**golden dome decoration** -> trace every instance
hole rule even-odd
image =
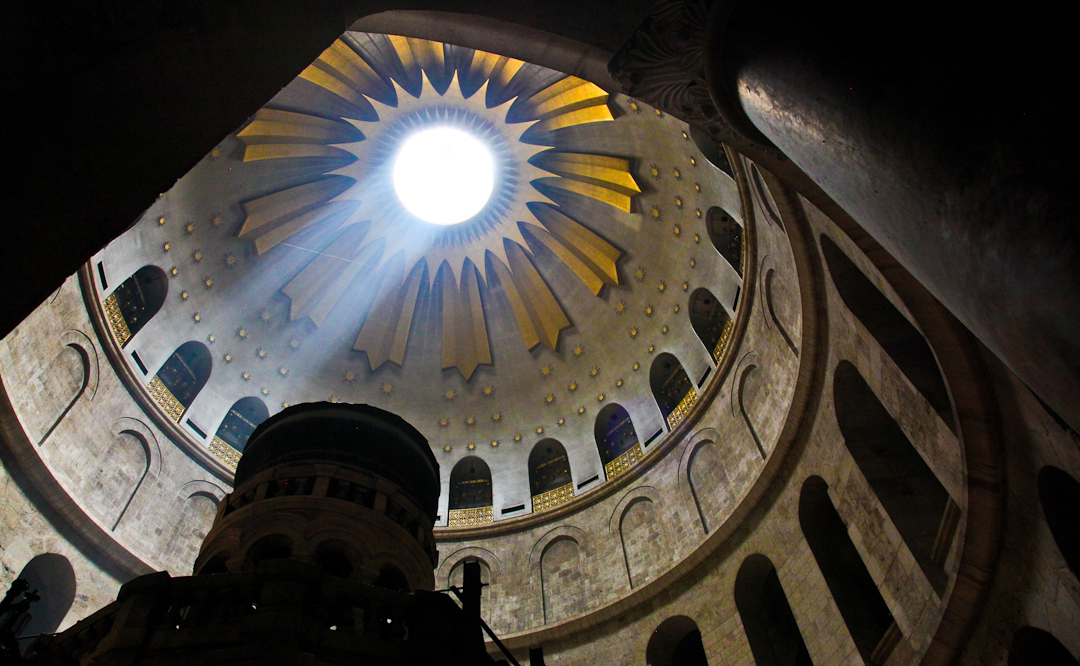
[[[335,120],[278,109],[262,109],[237,136],[244,144],[243,162],[329,157],[339,165],[314,179],[244,202],[245,218],[238,234],[262,254],[316,226],[334,231],[339,236],[280,290],[290,299],[289,320],[308,318],[318,327],[338,304],[351,281],[365,268],[378,272],[378,295],[352,347],[366,353],[372,371],[389,362],[402,365],[421,286],[428,283],[442,296],[442,369],[456,367],[468,381],[478,366],[493,364],[480,292],[494,279],[505,289],[527,350],[542,345],[555,350],[560,332],[572,324],[534,265],[527,238],[562,261],[595,295],[620,281],[615,266],[622,252],[571,217],[543,193],[555,189],[586,196],[627,213],[640,190],[630,171],[630,160],[614,156],[565,152],[522,138],[586,123],[613,121],[606,92],[594,84],[567,76],[525,99],[512,98],[489,107],[488,82],[508,82],[525,63],[476,50],[469,64],[457,67],[441,92],[432,82],[432,73],[447,72],[442,43],[392,36],[393,53],[372,65],[340,39],[300,76],[354,106],[375,111]],[[495,187],[488,203],[475,217],[452,227],[435,227],[412,216],[394,196],[390,175],[396,147],[415,129],[436,124],[466,129],[490,148],[497,166]],[[463,88],[462,79],[483,84]],[[512,106],[525,109],[508,118]]]

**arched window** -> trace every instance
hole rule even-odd
[[[915,327],[877,288],[828,236],[821,235],[821,247],[830,276],[845,305],[874,337],[912,384],[926,399],[950,429],[955,430],[952,408],[946,387],[935,358],[924,337]]]
[[[667,422],[669,429],[673,429],[685,416],[696,401],[697,393],[687,374],[679,361],[671,353],[662,353],[653,361],[650,371],[650,387],[662,414]]]
[[[698,288],[690,295],[688,312],[692,327],[713,358],[715,363],[718,363],[723,350],[723,343],[729,338],[732,321],[725,309],[711,292],[704,288]]]
[[[17,637],[33,637],[38,635],[55,633],[71,608],[76,592],[76,579],[72,566],[66,557],[53,553],[45,553],[32,558],[25,566],[17,578],[25,581],[29,584],[28,592],[36,591],[41,600],[30,604],[29,619],[17,632]],[[25,648],[30,641],[20,641],[20,647]]]
[[[212,367],[212,358],[206,346],[199,342],[189,341],[178,347],[166,361],[151,382],[149,390],[157,403],[178,423],[183,413],[192,403],[209,378]]]
[[[748,557],[741,566],[736,578],[734,592],[736,605],[757,666],[812,666],[811,659],[773,564],[765,555],[755,554]]]
[[[642,452],[638,437],[629,413],[618,403],[610,403],[601,409],[596,419],[594,427],[594,437],[605,471],[606,478],[610,480],[620,474],[641,459]]]
[[[565,449],[557,440],[548,438],[540,441],[533,447],[528,460],[529,477],[532,499],[533,511],[538,512],[555,507],[573,498],[574,494],[570,466]]]
[[[828,485],[821,477],[812,476],[803,483],[799,505],[799,520],[802,531],[852,638],[865,662],[869,664],[884,664],[899,637],[894,625],[893,617],[851,539],[846,527],[828,495]]]
[[[1080,577],[1080,526],[1077,521],[1077,515],[1080,511],[1080,484],[1070,475],[1057,467],[1043,466],[1038,475],[1038,489],[1040,501],[1048,524],[1055,541],[1069,568],[1076,576]]]
[[[220,425],[215,436],[215,440],[219,440],[237,452],[242,453],[250,436],[258,425],[268,418],[268,410],[263,400],[253,397],[245,397],[235,402]]]
[[[1019,629],[1015,635],[1010,647],[1007,666],[1080,666],[1080,662],[1051,634],[1043,630],[1028,626]]]
[[[144,266],[127,279],[105,299],[104,306],[106,317],[121,346],[125,345],[159,310],[165,301],[168,289],[168,280],[165,272],[157,266]]]
[[[836,367],[834,382],[834,401],[837,420],[847,448],[903,539],[931,583],[940,594],[946,581],[942,565],[951,543],[958,513],[946,490],[855,367],[845,360]]]
[[[468,456],[459,461],[451,471],[449,494],[449,515],[448,526],[462,526],[489,522],[493,520],[492,505],[492,486],[490,469],[484,461],[474,456]]]
[[[725,173],[730,177],[734,179],[734,172],[726,151],[725,147],[705,131],[690,126],[688,130],[690,138],[701,153],[711,164]]]
[[[647,645],[646,652],[646,666],[708,666],[707,657],[701,639],[701,633],[694,621],[687,616],[674,616],[663,621],[654,631]]]
[[[742,258],[743,253],[742,228],[736,220],[720,207],[714,206],[707,211],[706,218],[706,225],[710,240],[716,249],[735,270],[741,276],[743,275]]]

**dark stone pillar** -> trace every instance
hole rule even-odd
[[[1007,8],[969,3],[906,2],[885,6],[842,0],[813,3],[791,0],[766,3],[737,0],[718,6],[709,40],[709,86],[723,116],[746,137],[778,148],[857,221],[1075,429],[1080,422],[1080,225],[1077,213],[1074,122],[1070,114],[1075,75],[1066,69],[1074,60],[1063,7],[1041,0]]]

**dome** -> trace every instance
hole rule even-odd
[[[1009,660],[1007,642],[1080,651],[1071,507],[1078,497],[1076,435],[906,267],[866,232],[876,220],[852,217],[777,153],[761,150],[715,121],[719,100],[700,84],[716,54],[702,53],[699,6],[681,2],[679,11],[660,9],[628,42],[588,48],[536,30],[519,32],[472,17],[430,19],[393,11],[354,25],[216,146],[0,342],[4,571],[65,582],[40,626],[67,628],[119,595],[122,583],[156,570],[186,576],[227,493],[269,465],[313,452],[339,463],[377,467],[435,518],[435,590],[460,585],[466,561],[482,564],[484,620],[520,661],[538,645],[557,663],[774,663],[973,663],[987,654]],[[307,433],[306,416],[332,414],[353,429],[386,412],[395,415],[374,448],[356,447],[338,432]],[[300,520],[290,552],[314,567],[319,535],[305,534]],[[403,150],[434,131],[458,137]],[[881,174],[852,163],[833,167],[875,179]]]

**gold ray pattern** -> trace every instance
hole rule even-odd
[[[523,71],[523,61],[478,51],[455,72],[444,43],[388,35],[377,50],[380,57],[363,56],[346,41],[337,40],[299,77],[343,99],[355,110],[336,120],[276,109],[263,109],[236,135],[244,145],[243,162],[285,159],[331,158],[339,164],[314,180],[246,201],[239,237],[251,241],[261,255],[314,226],[338,236],[326,249],[309,248],[314,257],[281,291],[291,299],[290,320],[306,317],[320,326],[360,274],[377,273],[368,286],[378,292],[352,348],[365,352],[373,372],[387,362],[402,365],[420,290],[438,266],[431,283],[441,300],[442,368],[457,368],[468,381],[479,366],[492,364],[483,304],[490,279],[497,279],[508,299],[526,347],[557,347],[560,332],[572,323],[532,261],[530,242],[546,248],[567,265],[595,296],[607,285],[618,285],[616,265],[623,253],[573,218],[535,187],[540,184],[586,196],[628,212],[640,190],[625,158],[551,150],[550,133],[575,125],[613,120],[605,90],[575,77],[565,77],[526,98],[487,102],[500,96]],[[429,122],[453,123],[475,132],[491,146],[501,174],[491,201],[477,217],[452,229],[434,229],[413,220],[389,193],[388,146],[405,132]],[[473,92],[466,96],[459,81],[467,77]]]
[[[479,364],[492,364],[484,313],[481,301],[477,270],[467,258],[461,272],[460,287],[456,285],[453,273],[445,261],[440,268],[436,281],[441,283],[442,303],[442,369],[457,367],[468,381]]]
[[[372,372],[388,361],[400,366],[403,362],[419,291],[426,269],[426,260],[417,261],[404,283],[401,279],[404,269],[404,255],[399,253],[390,259],[384,269],[376,299],[371,311],[365,319],[353,349],[366,351]]]

